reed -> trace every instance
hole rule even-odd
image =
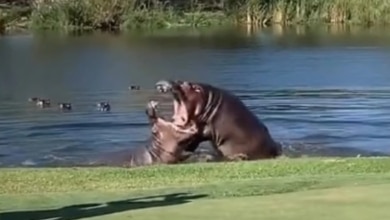
[[[29,8],[16,6],[12,7],[8,5],[4,5],[0,4],[0,34],[1,34],[7,31],[6,30],[18,28],[27,28],[28,18],[31,12],[31,9]]]
[[[186,1],[178,0],[167,1],[163,0],[31,0],[23,3],[26,8],[23,15],[17,13],[10,19],[9,12],[5,13],[0,3],[0,31],[20,23],[18,17],[24,16],[30,28],[47,29],[118,29],[122,30],[138,28],[157,28],[177,26],[208,26],[234,22],[239,24],[264,25],[269,25],[274,23],[285,24],[332,23],[348,23],[368,25],[375,24],[385,24],[390,22],[390,0],[260,0],[190,0]],[[10,7],[15,7],[14,3]]]
[[[241,20],[248,20],[248,16],[253,23],[282,23],[286,24],[297,23],[350,23],[367,25],[368,24],[382,24],[390,22],[390,0],[373,0],[369,1],[361,0],[247,0],[244,5],[244,8],[250,8],[245,16],[241,16]]]
[[[207,13],[203,12],[201,6],[194,7],[189,10],[181,10],[167,3],[156,0],[145,1],[131,0],[61,0],[56,1],[44,2],[45,1],[35,2],[33,11],[31,17],[31,27],[50,29],[62,28],[71,29],[130,29],[144,27],[156,28],[176,26],[192,26],[209,25],[212,23],[219,23],[225,19],[224,14],[218,13]]]

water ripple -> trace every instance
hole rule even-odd
[[[262,90],[246,89],[236,89],[231,91],[236,94],[241,98],[254,98],[259,97],[286,98],[313,98],[326,99],[330,98],[335,99],[349,99],[360,98],[377,99],[390,98],[390,89],[368,89],[364,90],[340,89],[295,89],[266,89]]]
[[[115,122],[117,123],[111,122],[88,122],[83,123],[78,123],[58,124],[44,125],[40,125],[32,126],[27,129],[32,130],[40,130],[61,129],[78,129],[97,128],[114,128],[131,127],[135,127],[135,128],[139,127],[143,127],[148,125],[148,123],[123,123]]]
[[[26,135],[26,137],[42,137],[55,135],[59,135],[62,133],[60,132],[56,132],[52,131],[54,132],[33,132]]]
[[[293,153],[289,147],[288,152],[295,157],[298,150],[302,154],[312,153],[333,154],[337,151],[344,155],[353,155],[345,152],[345,146],[359,149],[367,145],[371,141],[370,146],[372,150],[384,150],[388,146],[383,146],[389,135],[382,129],[390,126],[390,105],[387,100],[390,96],[390,90],[304,89],[262,89],[231,90],[260,118],[266,123],[277,140],[286,141],[293,145],[299,142],[313,144],[318,147],[304,150],[298,146]],[[0,112],[4,114],[0,118],[2,122],[0,127],[3,131],[0,135],[0,149],[4,152],[0,155],[2,166],[17,164],[24,166],[38,166],[42,164],[56,164],[66,161],[70,162],[89,155],[104,152],[108,149],[119,149],[138,146],[147,139],[149,130],[147,121],[143,110],[127,111],[124,103],[119,103],[115,105],[122,110],[107,114],[96,112],[85,112],[85,107],[76,110],[68,114],[63,114],[56,110],[23,109],[25,105],[13,103],[13,113],[3,105]],[[327,146],[328,152],[317,148],[320,146]],[[13,151],[4,151],[8,146],[13,146]],[[27,114],[15,114],[15,110],[20,112],[24,111]],[[371,155],[370,150],[364,154]],[[88,106],[82,103],[77,106]],[[80,100],[83,95],[79,94]],[[67,157],[69,159],[58,159]],[[8,116],[4,117],[5,112]]]
[[[46,166],[73,162],[77,160],[82,161],[90,155],[136,147],[151,135],[144,109],[147,101],[161,96],[157,95],[153,85],[158,80],[165,78],[191,79],[215,84],[230,90],[240,98],[268,127],[274,138],[295,150],[293,156],[298,150],[301,155],[308,152],[325,155],[348,155],[364,154],[369,155],[373,152],[390,153],[388,129],[390,125],[390,78],[389,51],[377,46],[375,38],[365,42],[362,36],[347,34],[334,35],[322,33],[326,42],[310,35],[291,33],[284,35],[279,33],[265,41],[263,37],[243,37],[248,35],[244,32],[239,39],[233,38],[239,33],[235,30],[230,34],[224,33],[218,37],[203,36],[201,41],[196,37],[178,37],[167,45],[160,47],[162,38],[156,37],[145,42],[125,37],[103,37],[111,44],[102,44],[100,40],[85,37],[86,41],[81,41],[77,38],[61,38],[61,47],[54,41],[38,41],[34,38],[23,41],[26,46],[20,47],[16,38],[13,45],[0,39],[1,55],[0,63],[0,166]],[[37,96],[51,99],[53,103],[62,102],[72,102],[73,112],[62,112],[56,107],[41,109],[26,100],[31,96]],[[111,113],[97,111],[96,102],[109,101],[112,107]],[[128,91],[129,84],[141,85],[141,91]],[[269,36],[267,31],[260,33]]]

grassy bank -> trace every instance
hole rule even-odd
[[[20,168],[0,169],[0,219],[77,219],[81,218],[102,219],[126,219],[130,217],[138,219],[198,219],[202,217],[213,217],[213,219],[235,219],[239,216],[244,219],[253,219],[260,215],[266,219],[300,219],[310,217],[318,219],[366,219],[390,217],[386,208],[390,203],[390,158],[363,158],[331,159],[312,158],[308,159],[281,159],[265,161],[225,163],[184,164],[180,165],[147,167],[132,169],[110,168]]]
[[[0,9],[0,30],[11,29],[15,27],[20,27],[40,29],[116,29],[125,30],[137,28],[157,28],[181,26],[202,26],[219,25],[227,23],[250,23],[259,25],[277,23],[345,23],[368,24],[380,24],[390,22],[390,0],[374,0],[370,1],[356,0],[230,0],[212,1],[206,0],[200,1],[174,1],[166,2],[154,0],[52,0],[32,0],[14,5],[3,5]],[[10,1],[17,3],[22,1]]]
[[[329,178],[333,176],[352,175],[357,178],[361,175],[373,175],[390,176],[390,158],[363,158],[329,159],[312,158],[302,159],[286,159],[282,159],[250,162],[224,163],[200,163],[144,167],[131,169],[102,167],[97,168],[3,168],[0,172],[0,194],[59,192],[92,191],[108,191],[129,190],[133,191],[162,188],[203,186],[209,184],[218,184],[222,182],[230,182],[258,180],[264,180],[272,178],[290,178],[303,181],[310,185],[314,183],[316,178]]]
[[[235,219],[239,216],[244,219],[253,219],[260,215],[267,219],[300,219],[304,217],[315,217],[321,219],[329,219],[333,216],[337,219],[370,219],[374,217],[383,219],[390,216],[384,207],[390,205],[390,162],[390,158],[362,158],[334,159],[310,158],[306,159],[284,159],[250,162],[190,164],[167,166],[146,167],[134,169],[106,168],[14,168],[0,169],[0,219],[47,219],[51,218],[74,219],[93,217],[93,219],[122,219],[132,217],[138,219],[160,219],[164,217],[172,219],[197,219],[210,216],[216,219]],[[319,212],[325,214],[317,216]]]

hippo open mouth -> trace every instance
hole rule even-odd
[[[188,122],[188,120],[189,116],[187,107],[185,102],[186,98],[180,86],[180,82],[173,81],[169,80],[160,80],[162,81],[158,81],[155,85],[158,92],[165,93],[171,93],[173,97],[173,112],[172,119],[174,123],[181,126],[185,126]]]

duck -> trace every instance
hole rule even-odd
[[[110,111],[111,107],[109,103],[107,102],[99,102],[101,103],[97,103],[98,110],[103,111]]]
[[[39,99],[36,101],[36,105],[43,108],[45,107],[49,107],[51,103],[50,100],[51,99]]]
[[[35,102],[35,103],[39,100],[41,99],[37,97],[31,97],[27,100],[30,102]]]
[[[71,103],[58,103],[59,108],[63,110],[72,110],[72,106]]]
[[[131,85],[130,87],[129,85],[129,90],[140,90],[140,86],[138,85]]]

